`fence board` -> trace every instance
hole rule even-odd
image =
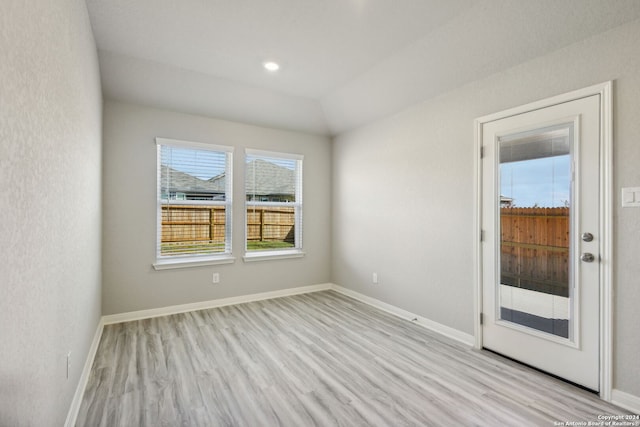
[[[501,283],[509,285],[556,295],[568,296],[569,272],[569,208],[501,208]]]

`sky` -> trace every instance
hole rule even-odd
[[[501,196],[513,198],[514,207],[533,207],[536,203],[538,207],[563,207],[570,199],[570,181],[571,175],[569,154],[560,156],[506,163],[500,164],[501,180]]]

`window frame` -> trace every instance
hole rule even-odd
[[[156,137],[155,140],[157,153],[156,166],[156,221],[155,256],[154,269],[159,270],[222,264],[229,264],[235,262],[232,249],[233,235],[233,157],[234,147],[207,143]],[[162,217],[162,197],[161,182],[162,146],[166,146],[184,149],[202,150],[225,153],[225,200],[171,200],[172,205],[192,205],[225,206],[225,252],[211,254],[161,255]]]
[[[245,228],[244,243],[244,253],[243,260],[246,262],[274,259],[297,258],[304,257],[305,253],[303,248],[303,170],[304,156],[300,154],[261,150],[246,148],[244,162],[244,224]],[[247,157],[255,157],[265,159],[273,159],[292,160],[296,161],[295,178],[295,202],[287,202],[249,201],[246,187]],[[248,250],[248,210],[250,206],[277,207],[294,207],[294,248],[262,250]]]

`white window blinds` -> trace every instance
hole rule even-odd
[[[156,138],[158,150],[157,175],[157,256],[159,260],[171,258],[212,257],[231,253],[232,185],[231,173],[232,161],[232,147],[221,146],[160,138]]]
[[[302,246],[302,167],[303,158],[301,155],[251,150],[247,150],[245,161],[246,231],[246,252],[263,251],[299,250]]]

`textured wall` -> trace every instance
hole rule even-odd
[[[63,424],[100,316],[101,178],[101,98],[97,57],[84,0],[55,0],[39,1],[3,0],[0,4],[0,187],[3,193],[0,199],[0,409],[0,426],[58,426]],[[69,351],[73,354],[70,378],[66,378],[66,356]]]
[[[636,261],[640,248],[640,209],[620,209],[620,187],[640,185],[640,122],[637,117],[640,107],[640,22],[635,22],[455,90],[396,115],[335,138],[333,153],[333,218],[332,261],[334,282],[465,332],[473,334],[473,190],[475,186],[473,168],[474,118],[608,80],[614,80],[614,195],[615,199],[614,266],[615,315],[614,387],[640,397],[640,338],[637,315],[640,304],[640,264]],[[370,284],[373,270],[379,274],[380,285]]]
[[[104,118],[104,154],[103,301],[103,315],[182,304],[328,282],[330,275],[330,142],[328,138],[300,133],[272,129],[110,101],[106,101]],[[156,136],[234,146],[233,245],[236,260],[234,264],[155,271],[152,267],[155,257],[156,230]],[[304,185],[303,243],[306,257],[297,259],[272,260],[246,263],[242,260],[244,244],[244,148],[304,154]],[[212,284],[212,272],[220,272],[220,284]]]

